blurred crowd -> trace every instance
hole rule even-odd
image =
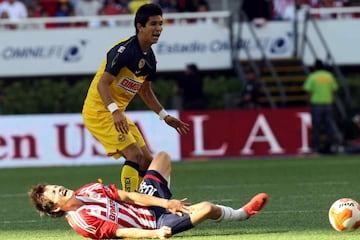
[[[358,6],[358,2],[357,4],[356,1],[346,0],[274,0],[272,10],[272,18],[275,20],[292,20],[296,18],[295,14],[295,10],[300,13],[309,8],[317,9],[322,8],[336,8],[334,7],[340,8],[345,7]],[[319,14],[312,17],[320,19],[333,19],[339,16],[335,14]],[[343,18],[348,18],[357,17],[357,15],[348,14],[344,14],[340,16]],[[301,14],[298,14],[298,17],[301,17]]]
[[[342,8],[355,6],[359,6],[359,2],[350,0],[271,0],[244,0],[241,10],[247,14],[247,20],[251,21],[260,26],[270,20],[304,20],[306,12],[310,9],[333,8]],[[343,13],[339,14],[331,13],[325,13],[313,14],[311,18],[324,19],[349,18],[355,18],[359,17],[359,13],[356,12],[352,13]]]
[[[208,0],[0,0],[0,18],[17,19],[32,17],[56,17],[79,16],[113,15],[126,14],[131,14],[135,13],[139,6],[145,3],[154,2],[162,6],[164,12],[204,12],[217,9],[211,9]],[[316,8],[343,7],[352,6],[355,4],[350,0],[244,0],[242,8],[247,14],[249,19],[280,20],[290,20],[295,18],[295,10],[300,10],[307,7]],[[331,14],[323,14],[318,16],[320,18],[335,18],[338,16]],[[344,17],[359,17],[353,14],[348,14]]]
[[[125,14],[134,14],[141,5],[145,3],[155,2],[162,6],[164,12],[186,12],[209,11],[209,3],[205,0],[125,0],[0,0],[0,14],[1,18],[18,19],[30,17],[55,17],[78,16],[114,15]]]

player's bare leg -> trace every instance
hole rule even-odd
[[[148,170],[154,170],[161,174],[164,179],[168,181],[170,180],[171,168],[171,159],[168,153],[164,152],[158,152],[160,153],[156,154],[149,167]]]
[[[242,207],[238,209],[234,209],[230,207],[221,205],[216,205],[209,202],[202,202],[191,206],[192,212],[190,213],[190,217],[191,221],[194,226],[198,224],[207,219],[214,220],[218,222],[229,221],[240,221],[245,220],[257,213],[265,206],[268,201],[268,195],[265,193],[259,193],[252,198],[247,204]]]

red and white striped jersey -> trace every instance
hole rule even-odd
[[[116,187],[114,184],[108,185],[103,185],[99,183],[92,183],[84,186],[77,190],[75,193],[76,198],[84,202],[84,205],[75,211],[69,211],[66,217],[70,225],[76,232],[85,237],[95,239],[114,238],[117,228],[124,228],[156,229],[156,219],[154,213],[146,207],[124,203],[119,200]]]

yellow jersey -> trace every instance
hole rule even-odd
[[[148,52],[144,53],[141,49],[136,35],[119,41],[112,46],[108,51],[105,58],[100,66],[91,83],[83,106],[83,113],[92,115],[101,112],[108,111],[107,106],[105,106],[97,89],[98,82],[103,72],[107,72],[116,77],[116,81],[113,81],[110,87],[110,92],[113,100],[119,108],[121,112],[125,111],[128,105],[141,87],[144,81],[151,81],[155,78],[156,68],[156,59],[153,50],[150,48]]]

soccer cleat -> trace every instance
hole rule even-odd
[[[253,215],[258,213],[266,204],[267,203],[269,198],[267,194],[265,193],[260,193],[256,195],[247,203],[247,204],[242,207],[245,211],[247,214],[249,219],[252,215]]]

